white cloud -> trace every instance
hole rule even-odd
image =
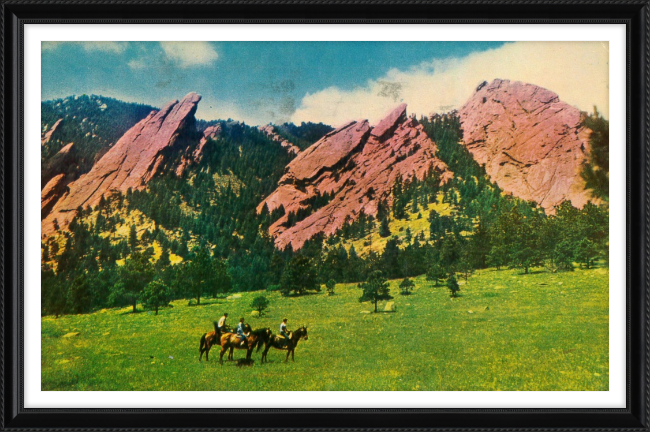
[[[134,60],[136,59],[129,61],[127,64],[131,69],[136,70],[142,69],[146,68],[147,64],[142,60]]]
[[[64,44],[74,44],[82,47],[87,52],[92,52],[96,51],[109,53],[120,54],[124,52],[128,47],[128,42],[103,41],[81,42],[43,41],[41,47],[43,51],[49,51],[57,49]]]
[[[41,44],[41,48],[42,52],[45,51],[52,51],[58,49],[61,43],[62,42],[48,41],[42,41]]]
[[[85,51],[89,52],[96,51],[111,53],[120,54],[126,50],[128,46],[128,42],[101,41],[94,42],[78,42],[83,47]]]
[[[208,65],[214,62],[218,57],[218,53],[209,42],[160,42],[161,47],[168,58],[183,68]]]
[[[595,104],[604,116],[608,117],[609,104],[608,89],[609,72],[607,43],[597,42],[517,42],[507,44],[499,48],[470,55],[466,57],[435,60],[404,71],[393,69],[380,79],[368,81],[365,86],[348,91],[332,87],[305,96],[292,117],[292,122],[312,121],[338,125],[352,119],[368,118],[374,124],[397,104],[407,102],[409,112],[427,115],[433,112],[442,112],[462,106],[481,82],[499,78],[532,83],[556,92],[562,100],[585,111],[591,111]]]

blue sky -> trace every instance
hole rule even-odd
[[[279,123],[285,121],[322,121],[332,124],[341,123],[352,117],[376,119],[391,106],[404,101],[423,114],[456,106],[471,95],[472,88],[483,79],[504,78],[523,73],[516,66],[520,57],[528,52],[533,60],[541,50],[532,43],[474,42],[94,42],[44,42],[42,46],[42,100],[85,94],[95,94],[158,106],[194,91],[204,96],[196,116],[203,119],[232,118],[252,124]],[[488,71],[483,76],[480,69],[489,69],[490,58],[504,57],[514,74],[506,70]],[[521,53],[508,53],[516,45]],[[464,69],[462,65],[472,61],[471,65]]]

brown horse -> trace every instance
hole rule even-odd
[[[298,343],[301,339],[308,340],[308,336],[307,327],[303,326],[291,333],[289,341],[285,342],[285,338],[280,336],[272,336],[265,345],[265,349],[261,358],[261,362],[264,363],[267,359],[267,353],[271,347],[281,350],[287,350],[287,355],[285,359],[286,363],[290,354],[294,362],[294,353]]]
[[[228,357],[228,361],[233,359],[233,349],[247,349],[246,360],[251,361],[251,355],[254,348],[263,344],[266,344],[273,334],[269,328],[264,328],[251,331],[246,339],[246,343],[242,346],[240,336],[234,333],[225,333],[221,336],[220,343],[221,347],[220,358],[220,363],[222,363],[223,356],[228,349],[230,350]]]
[[[211,332],[203,334],[200,340],[200,355],[199,360],[200,362],[204,352],[205,353],[206,361],[208,361],[208,355],[210,350],[213,345],[220,345],[221,341],[221,336],[227,332],[221,333],[218,328],[218,324],[215,320],[213,323],[215,329]],[[226,328],[230,333],[230,330],[227,326]]]

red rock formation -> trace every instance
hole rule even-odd
[[[41,186],[43,187],[54,177],[62,173],[69,173],[70,171],[71,165],[76,165],[76,149],[73,143],[70,143],[65,146],[57,153],[42,164],[41,173]]]
[[[44,219],[48,215],[55,204],[65,192],[66,180],[66,174],[59,174],[51,179],[42,190],[41,195],[41,219]]]
[[[560,101],[557,94],[534,85],[504,80],[494,80],[491,84],[483,83],[459,111],[464,133],[465,144],[476,160],[485,167],[487,173],[503,190],[523,199],[535,201],[548,212],[553,212],[553,207],[568,199],[575,206],[581,208],[591,198],[579,173],[580,167],[587,155],[589,130],[581,126],[581,114],[578,109]]]
[[[258,212],[265,206],[270,211],[283,206],[286,214],[270,226],[270,232],[279,248],[283,248],[290,244],[295,250],[303,246],[304,242],[318,233],[332,234],[342,227],[346,219],[355,220],[363,212],[369,215],[376,215],[379,201],[386,199],[391,202],[390,191],[398,176],[405,180],[415,177],[422,179],[432,170],[437,171],[443,183],[454,176],[443,162],[436,157],[437,147],[426,135],[421,125],[406,116],[406,105],[400,105],[374,128],[370,127],[367,120],[350,122],[330,133],[301,153],[287,166],[285,174],[280,180],[278,188],[259,205]],[[309,200],[319,195],[333,194],[334,199],[291,227],[287,227],[288,213],[309,207]]]
[[[193,157],[196,162],[200,162],[203,155],[203,150],[205,145],[209,139],[213,139],[217,137],[221,134],[222,129],[220,124],[216,124],[206,128],[200,141],[199,144],[193,153]]]
[[[220,135],[221,131],[221,126],[218,124],[206,128],[200,141],[190,156],[185,154],[181,157],[181,161],[176,169],[176,175],[181,176],[184,172],[190,165],[193,162],[197,163],[201,161],[203,154],[204,147],[208,140],[215,138]]]
[[[78,207],[95,206],[103,195],[109,194],[114,190],[125,192],[130,188],[135,190],[144,188],[147,182],[160,171],[169,162],[172,148],[185,151],[197,143],[194,115],[201,97],[195,93],[190,93],[180,101],[173,101],[159,111],[154,111],[128,131],[93,167],[90,171],[69,185],[70,192],[55,205],[52,211],[42,223],[42,235],[53,232],[53,220],[57,219],[59,225],[63,228],[68,225]]]
[[[290,154],[297,155],[300,153],[300,149],[279,135],[275,131],[275,127],[270,124],[264,126],[258,127],[259,130],[273,140],[280,143],[281,147],[285,148]]]
[[[57,131],[63,120],[64,119],[58,119],[49,130],[42,135],[41,142],[42,146],[48,143],[51,139],[55,132]]]

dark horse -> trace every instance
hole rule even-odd
[[[220,356],[220,363],[222,363],[223,356],[228,349],[230,350],[228,357],[228,361],[233,359],[233,349],[247,349],[246,360],[250,361],[253,350],[256,346],[260,346],[263,344],[267,344],[272,335],[271,329],[267,328],[250,331],[245,343],[242,347],[241,342],[241,338],[235,333],[223,333],[220,340],[221,349]]]
[[[200,340],[200,355],[199,360],[200,362],[204,352],[205,353],[206,361],[208,361],[208,355],[210,350],[213,345],[220,345],[221,341],[221,336],[227,332],[221,333],[218,328],[218,324],[215,320],[213,323],[215,329],[211,332],[203,334]],[[230,330],[227,326],[226,328],[230,333]]]
[[[290,354],[294,362],[294,354],[296,346],[301,339],[308,340],[308,336],[307,327],[303,326],[302,327],[292,332],[290,336],[290,340],[286,342],[285,338],[280,336],[272,336],[266,344],[265,349],[262,354],[261,361],[263,364],[267,359],[267,353],[271,347],[281,350],[287,350],[287,355],[285,359],[286,363]],[[260,348],[258,345],[258,352]]]

